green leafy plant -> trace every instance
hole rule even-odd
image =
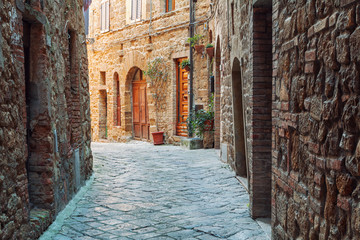
[[[197,111],[192,111],[187,120],[187,128],[189,133],[195,133],[197,137],[203,138],[203,135],[205,131],[209,131],[213,130],[214,112],[214,98],[213,94],[212,94],[209,100],[209,104],[207,110],[202,109]]]
[[[187,66],[191,67],[190,66],[190,61],[187,59],[186,59],[182,60],[182,62],[180,63],[180,67],[183,69]]]
[[[188,40],[187,40],[191,45],[191,47],[193,47],[198,44],[201,39],[203,39],[204,36],[199,34],[197,34],[192,37],[188,38]]]
[[[158,57],[147,63],[147,70],[143,71],[144,75],[148,77],[147,81],[152,92],[152,96],[154,100],[154,104],[156,111],[156,126],[158,132],[159,130],[159,111],[166,109],[166,97],[167,89],[166,91],[167,85],[168,76],[167,69],[168,69],[164,60],[162,57]]]
[[[209,43],[206,45],[206,48],[210,48],[214,47],[213,44]]]

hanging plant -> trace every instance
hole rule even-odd
[[[203,39],[204,36],[199,34],[194,35],[193,37],[187,38],[189,39],[187,40],[190,44],[192,48],[193,47],[198,44],[201,39]]]
[[[214,46],[213,45],[209,43],[209,44],[206,45],[206,51],[210,59],[212,59],[214,55]]]
[[[185,71],[190,71],[190,66],[191,68],[190,63],[191,62],[187,59],[184,59],[180,64],[180,66],[181,68],[187,70]]]

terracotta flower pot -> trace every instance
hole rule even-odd
[[[190,70],[190,66],[188,65],[187,64],[184,68],[185,70],[189,72]]]
[[[194,46],[196,51],[198,54],[202,54],[204,50],[205,46],[203,45],[196,45]]]
[[[214,47],[208,47],[210,48],[206,48],[206,51],[210,59],[212,59],[214,55]]]
[[[158,132],[154,132],[152,133],[154,146],[155,145],[160,145],[164,144],[164,140],[163,142],[164,136],[164,132],[162,131]]]
[[[205,127],[204,125],[204,129],[205,131],[209,131],[213,130],[214,125],[214,121],[213,119],[211,120],[206,120],[204,123]]]

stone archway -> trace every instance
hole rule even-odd
[[[145,140],[150,140],[149,131],[149,117],[147,99],[147,91],[146,82],[143,76],[142,70],[137,67],[132,67],[127,74],[125,90],[125,131],[130,132],[135,139]]]
[[[233,108],[233,127],[234,131],[235,161],[235,170],[237,175],[244,177],[248,177],[248,165],[246,149],[246,144],[245,123],[243,103],[243,94],[242,79],[239,59],[235,58],[233,62],[232,71],[232,86]]]

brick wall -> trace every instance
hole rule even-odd
[[[90,147],[90,125],[86,49],[84,43],[82,8],[78,1],[69,1],[65,4],[54,2],[31,1],[31,5],[20,1],[0,1],[0,16],[1,20],[0,35],[0,112],[0,239],[36,239],[46,228],[72,197],[79,187],[92,173],[92,159]],[[76,169],[75,159],[78,153],[80,161],[80,168]],[[68,34],[69,30],[73,32],[69,42]],[[81,176],[74,174],[80,170]],[[39,221],[39,215],[43,220]]]
[[[216,15],[209,25],[217,40],[216,44],[217,54],[215,65],[221,71],[216,71],[216,79],[220,86],[218,101],[214,104],[220,111],[218,119],[220,131],[221,160],[228,162],[237,174],[248,179],[250,196],[250,212],[253,218],[270,216],[271,198],[271,132],[272,68],[272,52],[271,8],[258,7],[254,7],[252,1],[241,3],[237,1],[219,1],[214,6]]]
[[[274,239],[360,239],[359,196],[359,135],[359,114],[360,34],[360,5],[358,1],[350,0],[322,1],[314,0],[290,2],[273,1],[273,69],[273,154],[273,163],[272,222]]]
[[[252,158],[249,159],[250,165],[250,182],[251,196],[253,200],[252,216],[262,217],[270,215],[271,207],[270,201],[271,197],[271,137],[272,127],[271,114],[272,92],[272,15],[271,8],[263,8],[255,7],[253,11],[253,68],[252,105],[253,109],[252,122],[252,132],[249,134],[252,141]]]

